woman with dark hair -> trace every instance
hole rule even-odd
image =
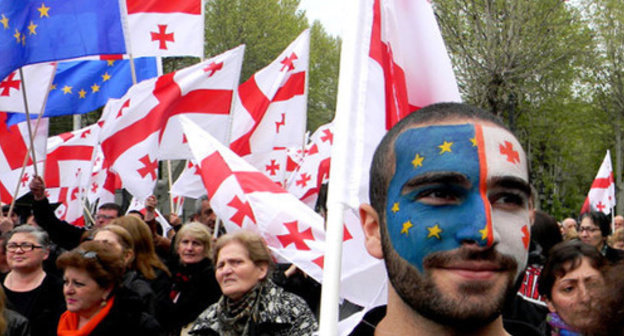
[[[67,306],[67,311],[62,315],[58,325],[57,332],[59,336],[70,335],[159,335],[161,331],[159,324],[152,316],[140,309],[141,305],[140,300],[134,293],[121,286],[121,281],[124,271],[124,262],[119,253],[106,243],[95,241],[89,241],[70,251],[62,254],[57,260],[57,266],[64,271],[64,281],[63,292]]]
[[[560,335],[580,332],[588,326],[593,324],[595,319],[592,310],[598,291],[604,284],[604,279],[601,272],[607,262],[603,256],[593,247],[578,241],[568,241],[557,244],[552,248],[538,283],[539,293],[545,298],[550,312],[543,326],[546,335]]]
[[[270,335],[310,335],[317,330],[317,324],[313,314],[303,299],[278,287],[268,276],[273,266],[271,254],[263,238],[257,234],[249,231],[240,231],[222,236],[218,239],[213,254],[216,266],[216,278],[224,295],[200,315],[189,332],[193,335]]]
[[[57,278],[45,272],[43,265],[44,260],[48,258],[50,241],[46,232],[39,228],[28,225],[21,225],[9,232],[5,244],[7,262],[11,270],[2,280],[2,286],[13,309],[28,319],[31,324],[31,335],[55,335],[55,329],[60,316],[66,308],[62,292],[62,282]]]
[[[579,229],[579,237],[581,241],[594,247],[612,264],[624,259],[624,251],[614,249],[607,245],[607,238],[611,233],[611,224],[608,216],[599,211],[593,211],[582,214]]]

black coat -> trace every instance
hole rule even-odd
[[[47,198],[40,200],[34,200],[32,203],[33,214],[38,225],[48,233],[51,240],[60,247],[68,251],[78,246],[80,243],[82,236],[87,230],[84,228],[72,225],[65,221],[59,220],[56,216]]]
[[[25,317],[14,311],[9,309],[5,309],[4,314],[5,319],[7,322],[7,328],[3,336],[30,336],[31,334],[29,325],[28,321]]]

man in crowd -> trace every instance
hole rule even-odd
[[[385,260],[389,281],[387,313],[377,326],[375,335],[411,335],[415,333],[426,335],[457,334],[501,335],[522,329],[519,325],[504,326],[501,311],[507,297],[517,291],[513,284],[525,268],[530,238],[529,230],[530,190],[526,157],[517,139],[492,114],[464,104],[447,103],[428,106],[406,117],[387,133],[375,152],[370,175],[370,204],[361,204],[360,214],[369,254]]]
[[[35,176],[29,184],[34,200],[32,206],[35,219],[38,225],[47,231],[52,241],[63,249],[70,250],[79,245],[82,237],[87,229],[82,227],[78,227],[70,224],[57,218],[48,200],[45,195],[45,184],[43,180],[40,176]],[[94,228],[99,228],[104,226],[114,219],[121,215],[121,207],[114,203],[105,203],[100,206],[95,215],[95,221]]]
[[[618,215],[614,217],[614,231],[620,229],[620,228],[624,228],[624,216]]]

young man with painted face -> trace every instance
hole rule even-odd
[[[366,248],[372,256],[385,259],[389,281],[387,314],[377,326],[376,335],[412,335],[416,332],[426,335],[464,334],[505,335],[501,313],[506,296],[515,291],[514,282],[524,269],[530,240],[529,223],[530,192],[526,156],[517,139],[494,117],[486,112],[464,104],[444,103],[426,107],[406,117],[388,132],[376,150],[370,172],[370,204],[361,205],[360,214],[366,238]]]

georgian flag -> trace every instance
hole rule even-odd
[[[42,112],[47,94],[52,82],[56,68],[56,63],[42,63],[25,66],[21,69],[25,79],[20,76],[20,71],[16,70],[0,81],[0,111],[25,113],[26,109],[24,103],[24,83],[26,83],[26,98],[28,102],[28,111],[32,114],[38,114]]]
[[[187,162],[183,171],[173,184],[171,188],[170,193],[173,197],[178,196],[187,197],[197,199],[204,195],[205,195],[205,189],[201,181],[201,173],[199,165],[192,159]]]
[[[263,236],[274,255],[281,260],[286,260],[295,264],[306,273],[319,281],[322,279],[323,256],[325,248],[325,236],[322,217],[276,184],[191,121],[184,117],[182,124],[195,158],[198,163],[203,183],[215,213],[223,220],[227,232],[243,229],[252,230]]]
[[[89,184],[89,180],[92,170],[98,138],[100,128],[98,124],[93,124],[79,130],[63,133],[49,138],[47,144],[47,154],[45,162],[45,168],[44,179],[46,188],[63,187],[69,187],[75,185],[85,188]]]
[[[132,87],[121,99],[108,101],[102,116],[101,145],[105,161],[109,164],[104,168],[109,168],[120,175],[124,187],[136,198],[145,198],[152,193],[158,177],[158,160],[188,159],[191,155],[179,123],[179,116],[184,115],[196,122],[218,139],[225,142],[231,102],[239,79],[244,50],[243,45],[222,54],[187,68],[152,79],[144,81]]]
[[[93,164],[93,169],[89,181],[89,188],[87,192],[87,198],[90,204],[96,204],[96,202],[100,204],[115,202],[115,192],[122,187],[119,175],[108,168],[109,166],[105,161],[101,148],[101,146],[97,146],[95,158]]]
[[[135,56],[186,56],[203,57],[204,26],[202,0],[127,0],[128,21],[130,40],[130,52]]]
[[[606,155],[592,184],[590,190],[581,210],[581,214],[591,211],[599,211],[609,215],[616,204],[615,189],[615,184],[613,176],[613,171],[610,156],[610,152],[608,149]]]

